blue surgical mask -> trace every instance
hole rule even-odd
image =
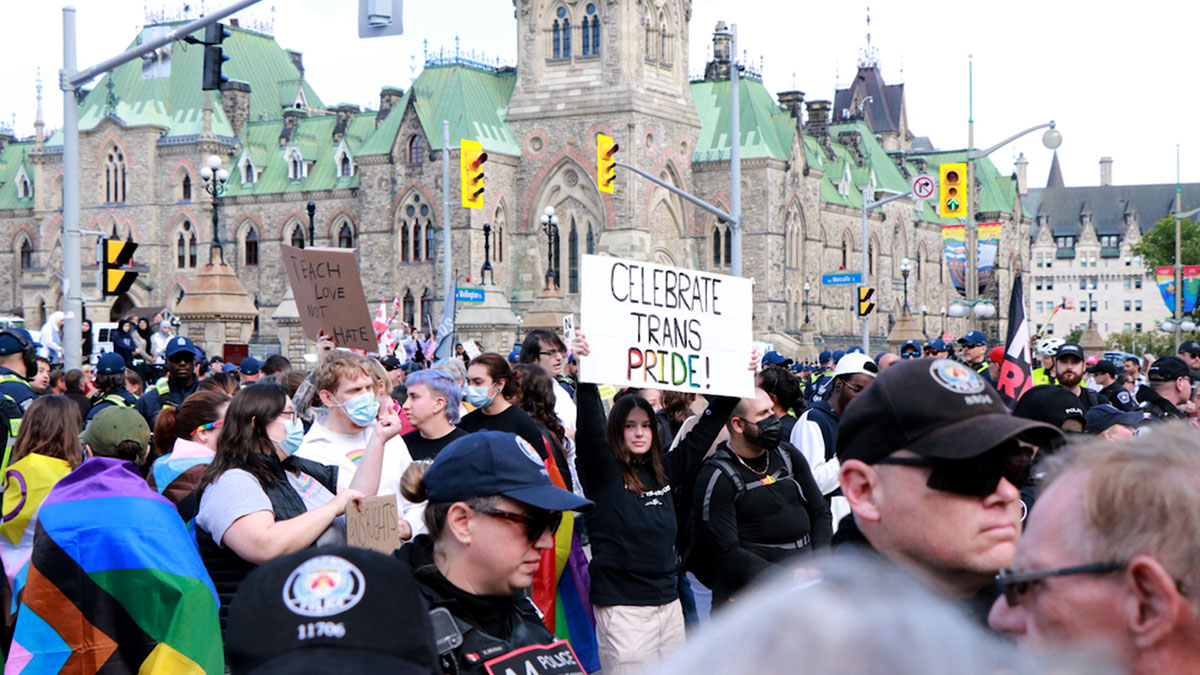
[[[286,435],[282,442],[275,441],[289,457],[293,455],[299,448],[302,443],[305,434],[303,425],[301,421],[297,419],[285,421]]]
[[[487,408],[494,400],[493,396],[489,395],[489,387],[477,386],[467,386],[466,399],[468,403],[477,408]]]
[[[345,402],[341,406],[352,423],[360,427],[366,427],[375,422],[379,408],[379,404],[372,391],[368,391]]]

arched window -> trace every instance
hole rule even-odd
[[[410,250],[409,233],[409,227],[407,223],[403,223],[401,226],[400,242],[401,248],[401,262],[409,262],[410,260],[409,254]]]
[[[299,225],[295,225],[292,230],[290,237],[290,242],[293,247],[304,249],[306,242],[302,227]]]
[[[33,197],[33,187],[23,166],[18,171],[16,178],[18,199],[29,199]]]
[[[425,154],[425,147],[423,139],[419,134],[414,134],[410,139],[408,145],[408,154],[407,161],[408,165],[413,166],[419,165],[423,163]]]
[[[578,242],[578,236],[575,219],[572,216],[568,238],[568,293],[579,293],[579,275],[578,267],[579,263]]]
[[[564,276],[564,272],[561,261],[561,237],[556,229],[551,246],[553,265],[556,275],[554,281],[556,288],[561,288],[561,282]]]
[[[434,323],[432,318],[433,310],[433,302],[428,288],[424,288],[420,303],[421,315],[420,319],[424,328],[432,329]]]
[[[423,228],[419,221],[414,226],[412,234],[412,248],[413,252],[412,259],[414,262],[418,262],[422,260],[421,251],[423,239]]]
[[[243,249],[243,258],[245,266],[254,266],[258,265],[259,244],[257,233],[255,227],[250,227],[247,232],[245,237]]]
[[[660,12],[659,17],[659,51],[658,56],[660,63],[665,65],[670,63],[670,57],[669,37],[665,13]]]
[[[106,196],[105,203],[120,203],[126,200],[126,170],[125,159],[122,152],[114,146],[108,150],[105,165]]]
[[[585,16],[581,26],[581,40],[582,46],[581,55],[586,56],[590,55],[591,46],[590,17]]]
[[[190,268],[195,268],[197,265],[197,256],[198,242],[196,233],[193,231],[190,236],[188,251],[188,262]]]
[[[305,176],[305,168],[302,155],[297,148],[293,147],[285,151],[285,156],[288,166],[289,181],[302,181]]]
[[[840,269],[844,270],[847,266],[848,262],[848,240],[843,237],[843,241],[841,253],[841,262]]]
[[[338,238],[338,248],[354,248],[354,233],[349,223],[343,222],[339,231]]]
[[[589,18],[590,16],[591,48],[590,54],[594,56],[600,54],[600,20],[596,13],[596,7],[595,3],[589,3],[586,8],[586,12]],[[584,30],[585,34],[590,27],[585,18]],[[585,55],[588,53],[585,45]]]
[[[655,57],[654,51],[656,44],[654,23],[651,15],[647,14],[644,20],[645,36],[645,58],[649,61],[654,61]]]
[[[562,58],[570,58],[571,54],[571,27],[569,18],[564,18],[562,21]]]
[[[427,222],[425,228],[425,243],[424,260],[428,261],[433,259],[433,252],[435,241],[435,229],[431,224]]]
[[[732,228],[728,226],[725,230],[724,243],[724,264],[727,266],[731,266],[732,260]]]
[[[353,176],[353,168],[351,160],[348,153],[342,153],[340,158],[339,169],[339,177],[349,177]]]
[[[402,308],[403,321],[408,324],[409,327],[415,327],[414,315],[415,313],[414,298],[410,289],[406,289],[404,295]]]
[[[561,27],[559,22],[556,18],[552,25],[552,58],[557,59],[561,58],[562,49],[561,48]],[[559,7],[559,11],[565,14],[565,9]]]
[[[183,176],[181,184],[181,201],[190,201],[192,198],[192,183],[189,174],[185,173]]]
[[[504,231],[503,227],[498,228],[497,245],[497,262],[503,262],[504,256]]]
[[[23,271],[28,270],[33,268],[33,248],[29,239],[23,239],[20,248],[20,269]]]
[[[177,268],[181,269],[186,268],[187,256],[186,240],[183,232],[181,231],[178,236],[177,241]]]
[[[720,267],[723,259],[722,254],[722,235],[719,227],[714,225],[712,237],[712,259],[714,268]]]
[[[924,250],[922,248],[918,253],[916,264],[916,279],[918,282],[922,280],[923,276],[923,265],[925,254]]]
[[[592,224],[589,223],[586,237],[586,252],[589,254],[595,254],[595,241]]]
[[[867,266],[868,274],[875,275],[875,244],[872,240],[868,245],[868,262]]]
[[[256,172],[252,161],[249,154],[245,154],[240,164],[241,174],[241,182],[244,184],[252,184],[256,182]]]

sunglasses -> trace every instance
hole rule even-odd
[[[556,532],[562,519],[562,512],[535,510],[528,513],[519,513],[493,508],[475,508],[476,512],[503,519],[520,524],[524,527],[526,536],[531,544],[536,543],[547,530]]]
[[[900,359],[909,359],[921,357],[921,353],[916,351],[908,351],[900,353]]]
[[[1034,587],[1053,577],[1086,574],[1106,574],[1123,570],[1128,563],[1114,561],[1103,563],[1095,563],[1077,566],[1043,570],[1016,572],[1008,568],[1000,570],[999,574],[995,577],[996,586],[1010,607],[1016,607],[1020,604],[1022,597],[1029,593]]]
[[[195,359],[193,355],[187,354],[177,354],[172,356],[167,359],[170,363],[177,364],[183,363],[185,362],[194,363]]]
[[[886,456],[875,463],[931,469],[926,485],[931,489],[972,497],[985,497],[995,492],[1002,477],[1018,488],[1026,483],[1030,477],[1033,460],[1033,450],[1007,448],[968,459],[952,459]]]

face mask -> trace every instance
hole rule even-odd
[[[466,398],[468,403],[477,408],[487,408],[494,401],[494,397],[488,394],[489,387],[473,386],[467,386]]]
[[[352,423],[360,427],[366,427],[374,422],[378,413],[379,405],[373,392],[368,391],[347,401],[341,406]]]
[[[291,456],[298,450],[303,440],[305,434],[302,422],[298,419],[295,419],[284,422],[286,433],[285,438],[281,441],[271,438],[283,450],[286,455]]]
[[[771,415],[757,422],[756,427],[757,432],[754,438],[750,439],[765,450],[771,450],[777,448],[780,442],[782,434],[782,428],[779,419]]]

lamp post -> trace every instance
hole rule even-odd
[[[485,261],[480,272],[480,279],[481,283],[486,283],[486,273],[492,272],[492,282],[494,285],[494,271],[490,259],[490,241],[492,228],[489,223],[484,223],[483,227],[485,252]]]
[[[547,270],[545,276],[545,285],[544,290],[548,291],[551,290],[551,282],[553,281],[555,289],[559,288],[554,267],[554,249],[558,239],[558,220],[555,214],[555,210],[553,206],[547,206],[544,210],[543,214],[540,219],[548,242],[547,257],[548,255]]]
[[[911,271],[911,261],[906,257],[901,260],[900,268],[903,279],[903,286],[904,290],[903,313],[908,315],[909,309],[907,286],[908,279]]]
[[[222,159],[216,155],[210,155],[206,161],[206,165],[202,167],[199,173],[204,182],[204,190],[212,196],[212,221],[213,231],[209,265],[214,264],[214,259],[219,256],[221,265],[225,264],[219,233],[219,219],[218,212],[219,198],[225,191],[225,185],[229,176],[228,171],[222,168]]]
[[[807,280],[804,284],[803,288],[805,296],[805,320],[804,320],[806,327],[810,322],[810,302],[809,298],[811,289],[811,285]]]
[[[306,205],[306,210],[309,222],[308,235],[308,244],[310,248],[315,247],[315,219],[316,205],[314,201],[309,201]]]

